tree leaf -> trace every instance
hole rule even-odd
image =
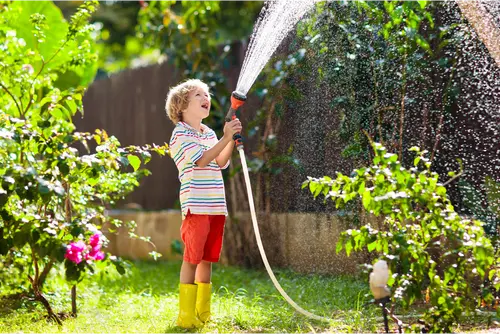
[[[140,167],[141,163],[140,159],[137,156],[133,155],[128,155],[127,158],[134,169],[134,171],[138,171],[136,170]]]
[[[428,2],[427,0],[419,0],[417,1],[419,4],[421,9],[424,9],[426,6]]]
[[[52,1],[15,1],[8,5],[14,10],[20,10],[20,14],[16,21],[11,23],[16,32],[18,38],[23,38],[26,43],[26,47],[34,50],[38,50],[45,61],[48,61],[56,52],[61,45],[66,36],[68,29],[68,25],[65,21],[61,11]],[[48,28],[42,30],[46,37],[44,42],[37,41],[32,32],[33,27],[30,21],[30,16],[34,14],[41,14],[45,16]],[[50,62],[52,68],[55,64],[60,64],[69,58],[68,53],[61,52]],[[35,71],[39,70],[42,64],[35,64]]]
[[[369,211],[370,210],[370,206],[372,199],[371,195],[369,190],[365,190],[363,193],[362,198],[362,202],[365,209]]]

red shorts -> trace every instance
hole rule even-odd
[[[181,238],[185,245],[183,260],[193,264],[199,264],[202,260],[210,262],[218,262],[220,257],[221,252],[225,221],[225,215],[203,215],[191,214],[189,210],[186,217],[183,221],[181,228]]]

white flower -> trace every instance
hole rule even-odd
[[[34,73],[34,69],[32,65],[30,64],[23,64],[22,66],[22,70],[23,70],[29,73],[30,75]]]

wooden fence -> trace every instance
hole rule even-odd
[[[329,91],[328,85],[318,86],[314,80],[300,81],[300,77],[292,77],[296,87],[300,87],[301,93],[305,98],[299,101],[285,101],[282,113],[281,129],[277,134],[279,141],[278,156],[293,147],[295,157],[301,162],[303,170],[288,168],[285,172],[272,176],[271,187],[273,196],[269,201],[274,212],[332,212],[318,200],[313,202],[309,193],[300,190],[300,184],[309,175],[313,176],[334,175],[336,171],[350,172],[354,166],[354,161],[342,157],[341,152],[346,143],[339,142],[337,134],[341,116],[331,105],[331,100],[335,98],[335,92]],[[85,118],[76,117],[75,121],[78,131],[92,131],[97,128],[102,128],[119,139],[123,145],[162,144],[169,141],[173,125],[166,115],[164,109],[165,99],[169,88],[182,80],[181,71],[165,63],[125,71],[108,78],[96,80],[84,95]],[[464,161],[466,170],[465,179],[477,181],[476,185],[481,184],[487,174],[500,181],[500,86],[496,86],[485,99],[481,82],[467,82],[466,91],[453,109],[443,125],[439,152],[434,165],[444,176],[446,171],[458,167],[454,160],[459,157]],[[148,167],[153,174],[141,181],[141,187],[128,197],[126,203],[136,203],[146,210],[158,210],[176,207],[179,186],[176,167],[170,158],[154,156]],[[405,147],[418,145],[422,138],[420,130],[424,121],[422,106],[407,109],[408,118],[405,124]],[[232,65],[227,72],[229,91],[235,88],[244,55],[244,46],[237,43],[233,45]],[[235,192],[245,191],[242,181],[228,181],[226,187],[228,201],[234,212],[248,209],[243,201],[237,201]],[[250,97],[241,121],[246,124],[251,120],[259,103],[258,99]],[[491,70],[489,82],[500,82],[500,71],[495,68],[491,59]],[[252,140],[248,140],[246,147],[247,156],[252,156],[253,149]],[[472,65],[464,63],[460,71],[473,70]],[[269,196],[269,188],[261,187],[256,192],[268,192],[261,197]],[[469,108],[478,112],[462,113]],[[485,105],[476,105],[481,98]],[[486,52],[478,45],[478,52]],[[456,195],[456,190],[451,189],[451,193]]]
[[[174,126],[166,115],[164,107],[166,95],[170,86],[175,85],[180,77],[177,70],[167,63],[125,71],[105,79],[96,80],[87,91],[84,97],[84,117],[75,117],[77,130],[93,132],[97,127],[106,130],[109,134],[117,137],[122,145],[141,145],[155,143],[161,145],[169,142],[170,136]],[[146,166],[153,174],[142,179],[140,188],[130,195],[126,202],[139,204],[142,208],[149,209],[172,208],[177,200],[178,192],[177,168],[169,157],[160,158],[154,154],[151,162]]]

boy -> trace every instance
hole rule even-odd
[[[180,198],[182,213],[181,237],[185,245],[183,260],[180,273],[179,312],[177,326],[188,328],[200,327],[209,319],[210,313],[211,283],[211,263],[219,261],[222,243],[225,220],[227,213],[223,180],[221,170],[228,167],[234,144],[232,138],[235,133],[241,132],[242,128],[240,121],[236,119],[225,124],[223,137],[218,141],[213,130],[201,123],[208,116],[211,104],[208,86],[200,80],[190,79],[170,89],[166,102],[166,109],[168,116],[176,126],[173,131],[169,144],[171,155],[179,170],[180,190]]]

